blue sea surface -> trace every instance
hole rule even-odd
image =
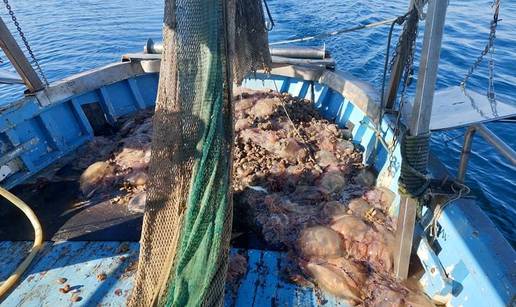
[[[11,3],[24,32],[50,81],[54,81],[73,74],[118,61],[123,53],[140,51],[148,38],[160,39],[163,13],[163,1],[115,0],[106,1],[92,0],[79,0],[73,1],[51,0],[42,1],[18,0]],[[271,41],[315,34],[402,15],[408,7],[408,1],[304,0],[268,0],[276,26],[269,37]],[[437,90],[458,84],[486,44],[489,32],[489,23],[492,17],[491,0],[470,0],[466,1],[451,1],[448,10],[437,85]],[[516,247],[516,232],[513,225],[516,220],[516,169],[480,138],[476,136],[466,181],[482,207],[512,245]],[[380,89],[388,26],[354,32],[309,43],[313,45],[325,45],[337,62],[338,69],[348,71]],[[495,64],[495,87],[498,100],[516,105],[516,1],[502,1],[496,41]],[[452,174],[456,174],[465,129],[457,129],[440,133],[434,133],[432,137],[432,150],[444,163]],[[497,134],[512,148],[516,148],[515,123],[498,123],[487,124]],[[487,88],[487,63],[483,63],[469,82],[469,88],[483,94]],[[21,97],[24,87],[0,85],[0,104]],[[2,8],[0,15],[16,36],[16,30],[6,10]],[[4,63],[0,67],[13,70],[3,54]],[[423,30],[421,26],[418,48],[419,55]]]

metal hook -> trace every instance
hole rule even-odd
[[[273,19],[268,5],[267,0],[263,0],[264,4],[269,20],[270,21],[265,21],[265,29],[269,32],[274,28],[275,24],[274,20]]]

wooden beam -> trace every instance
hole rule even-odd
[[[3,20],[0,17],[0,46],[3,50],[5,54],[23,80],[28,89],[30,93],[36,92],[43,89],[45,86],[34,69],[33,68],[14,38],[7,27]]]
[[[396,236],[396,243],[394,255],[394,272],[396,277],[401,280],[407,279],[408,275],[410,259],[412,248],[417,208],[417,201],[411,197],[402,195],[401,197],[399,213],[397,221]]]

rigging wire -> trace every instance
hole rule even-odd
[[[346,28],[334,31],[326,32],[314,35],[297,38],[270,43],[269,45],[276,45],[292,43],[303,42],[312,40],[321,39],[346,33],[375,27],[384,25],[392,23],[398,20],[401,17],[397,17],[375,22],[369,23],[349,28]]]
[[[377,129],[375,129],[376,133],[376,137],[373,151],[372,156],[373,154],[372,160],[375,161],[378,149],[378,142],[382,139],[381,130],[381,125],[383,117],[385,106],[385,96],[384,98],[386,78],[389,63],[390,49],[394,27],[396,24],[400,25],[404,23],[407,17],[410,12],[409,12],[404,15],[399,17],[392,21],[388,34],[386,52],[383,71],[382,80],[380,103],[379,113],[378,118]],[[390,152],[391,156],[394,154]]]
[[[396,24],[401,25],[405,22],[406,18],[409,16],[410,12],[407,12],[406,14],[395,19],[391,24],[388,36],[384,66],[382,80],[381,94],[380,101],[380,106],[379,123],[381,124],[385,106],[385,94],[384,96],[385,91],[386,77],[389,64],[390,49],[391,45],[393,31]]]
[[[385,110],[385,89],[387,73],[389,69],[390,58],[390,51],[393,31],[396,24],[401,25],[413,14],[414,10],[413,8],[404,15],[397,18],[392,22],[388,35],[385,59],[382,79],[382,83],[380,97],[380,106],[379,110],[378,121],[375,123],[377,127],[375,130],[377,135],[373,151],[373,162],[377,154],[378,148],[378,141],[382,139],[381,132],[381,126]],[[401,108],[403,105],[404,96],[409,79],[407,76],[410,74],[412,63],[412,56],[408,56],[405,66],[410,66],[405,72],[406,77],[404,83],[404,88],[402,94],[402,102],[400,102],[400,110],[396,119],[393,136],[393,140],[392,145],[386,147],[389,153],[389,171],[392,171],[393,164],[395,163],[394,149],[398,140],[400,139],[399,135],[402,131],[398,127],[400,123]],[[399,51],[400,43],[404,36],[408,37],[409,29],[406,25],[396,48],[396,52]],[[411,48],[411,55],[413,51],[413,43],[410,44]],[[408,38],[413,38],[415,41],[415,36]],[[392,69],[392,62],[391,67]]]

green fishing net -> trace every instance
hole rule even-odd
[[[164,42],[157,102],[154,118],[152,152],[149,170],[150,175],[137,276],[129,304],[133,306],[163,305],[170,306],[206,306],[221,305],[223,301],[232,218],[231,171],[232,124],[231,87],[232,79],[240,81],[248,70],[271,63],[260,1],[252,0],[227,1],[177,0],[167,0],[165,5]],[[235,64],[235,69],[229,69],[231,63]]]

